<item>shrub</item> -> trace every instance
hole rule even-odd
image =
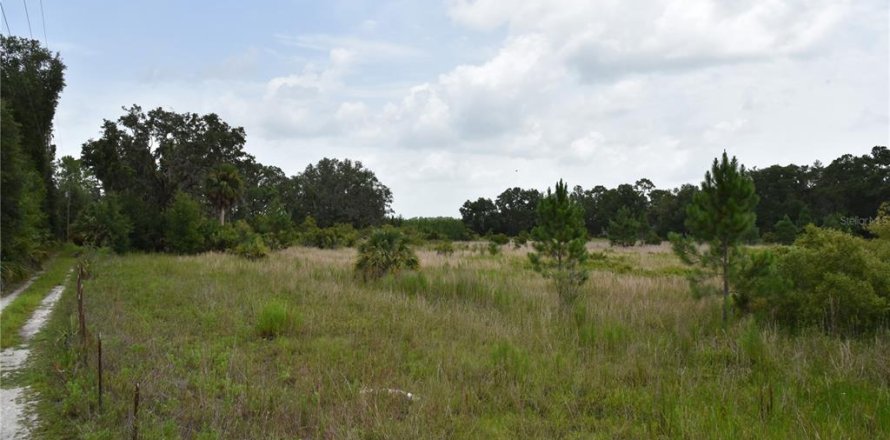
[[[409,247],[407,239],[403,233],[390,226],[386,226],[372,232],[369,238],[359,246],[358,258],[355,266],[357,275],[361,276],[363,280],[374,279],[390,273],[396,273],[404,269],[416,269],[419,265],[419,261],[412,249]]]
[[[237,255],[252,260],[258,260],[266,257],[270,251],[259,235],[254,234],[249,238],[235,247],[233,252]]]
[[[122,253],[130,248],[130,233],[133,229],[133,222],[123,211],[121,203],[116,195],[107,195],[100,201],[91,205],[81,213],[72,228],[83,238],[85,244],[97,247],[111,247],[115,252]]]
[[[295,318],[291,312],[281,303],[272,301],[266,304],[261,311],[256,323],[256,330],[260,337],[267,338],[273,338],[281,335],[294,326],[295,322]]]
[[[890,322],[890,261],[881,257],[877,248],[866,240],[840,231],[808,226],[792,247],[782,250],[750,250],[744,253],[733,276],[737,287],[736,305],[741,309],[793,329],[815,325],[828,333],[843,334],[867,333]]]
[[[224,225],[220,225],[216,222],[205,222],[203,227],[205,235],[212,248],[219,251],[231,250],[253,238],[256,234],[248,223],[243,220],[239,220],[233,223],[228,223]]]
[[[199,203],[186,193],[178,192],[165,214],[166,229],[165,234],[167,247],[174,252],[182,254],[190,254],[199,252],[203,250],[205,241],[202,231],[202,226],[205,221]]]
[[[504,245],[508,244],[510,240],[508,236],[504,234],[500,233],[498,234],[493,234],[489,236],[489,241],[496,244],[497,245]]]
[[[300,242],[305,246],[314,247],[322,249],[335,249],[341,247],[350,247],[354,246],[358,240],[358,233],[351,224],[337,224],[328,228],[318,228],[313,218],[308,216],[301,226],[302,232]]]
[[[530,239],[530,235],[528,231],[520,231],[513,239],[514,248],[518,249],[526,245]]]
[[[401,221],[399,226],[415,231],[423,240],[447,240],[451,241],[460,240],[466,240],[470,238],[470,232],[461,220],[448,217],[434,217],[430,218],[413,218]]]
[[[487,250],[490,255],[494,256],[499,254],[501,250],[500,245],[493,241],[490,241],[488,244]]]
[[[451,256],[454,252],[454,247],[451,241],[441,241],[435,245],[434,249],[438,255]]]
[[[644,237],[644,243],[648,245],[660,245],[662,241],[661,237],[657,233],[653,228],[649,228]]]

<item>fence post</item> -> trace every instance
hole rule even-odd
[[[132,436],[132,440],[138,440],[138,413],[140,394],[140,388],[138,382],[135,387],[134,399],[133,408],[133,415]]]
[[[100,411],[103,404],[103,373],[102,350],[102,344],[101,331],[97,336],[98,360],[98,404]]]
[[[85,275],[83,265],[78,265],[77,288],[78,317],[83,348],[87,346],[86,327],[84,311],[83,288],[83,279]]]

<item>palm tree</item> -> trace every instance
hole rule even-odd
[[[244,183],[236,167],[230,164],[222,164],[209,172],[205,184],[205,189],[206,195],[211,202],[220,212],[220,224],[224,226],[226,213],[228,209],[235,205],[242,195],[244,188]]]

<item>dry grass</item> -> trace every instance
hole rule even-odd
[[[96,278],[86,284],[88,317],[92,331],[105,334],[107,407],[96,409],[92,369],[76,369],[76,351],[67,344],[73,297],[64,298],[45,336],[32,383],[47,396],[40,408],[44,437],[63,437],[74,431],[84,438],[121,438],[127,434],[133,385],[140,382],[143,398],[139,424],[146,438],[878,438],[890,435],[890,346],[885,335],[866,341],[842,340],[815,334],[790,336],[742,319],[722,331],[717,298],[692,299],[684,279],[672,273],[679,265],[665,245],[613,250],[594,242],[590,248],[606,255],[584,287],[583,301],[573,310],[562,310],[548,282],[527,268],[523,250],[505,246],[501,255],[490,256],[463,249],[448,257],[420,249],[421,270],[363,285],[352,276],[355,251],[290,248],[257,263],[222,254],[183,257],[143,255],[104,258],[95,264]],[[301,323],[274,339],[262,338],[254,329],[262,308],[271,301],[287,305]],[[395,389],[411,393],[415,400],[398,393],[361,391]],[[763,402],[772,391],[772,407]]]

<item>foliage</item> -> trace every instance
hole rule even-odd
[[[487,245],[487,250],[489,254],[489,255],[493,256],[497,255],[501,253],[501,245],[494,241],[489,241]]]
[[[536,218],[536,210],[542,196],[538,190],[532,189],[524,189],[517,187],[507,189],[496,198],[495,203],[498,213],[497,227],[496,232],[510,236],[515,236],[522,232],[528,232],[535,226]]]
[[[107,195],[98,202],[88,207],[78,218],[72,228],[85,244],[96,247],[110,247],[116,252],[121,253],[130,249],[130,234],[133,229],[133,224],[131,220],[123,211],[122,203],[119,198],[113,195]]]
[[[313,217],[306,217],[303,223],[300,227],[300,241],[305,246],[316,247],[322,249],[335,249],[341,247],[352,247],[357,243],[359,235],[357,231],[353,228],[351,224],[337,224],[327,228],[318,228]]]
[[[886,241],[890,241],[890,201],[881,204],[880,208],[878,210],[877,215],[870,223],[867,228],[869,231],[880,239]]]
[[[407,230],[414,230],[425,240],[443,240],[458,241],[470,239],[470,232],[461,220],[449,217],[418,217],[400,221],[399,226]]]
[[[643,242],[648,245],[661,245],[662,239],[657,233],[654,228],[646,228],[646,231],[643,237]]]
[[[451,241],[441,241],[435,244],[434,249],[436,251],[437,255],[450,256],[454,253],[455,249]]]
[[[692,237],[671,232],[668,236],[673,252],[685,265],[690,266],[686,276],[693,298],[699,299],[708,296],[720,294],[720,289],[711,281],[720,274],[720,256],[708,248],[702,249]]]
[[[164,223],[161,213],[169,205],[177,191],[184,192],[203,203],[209,202],[205,197],[205,186],[209,174],[224,164],[240,168],[252,163],[252,158],[243,151],[244,129],[231,127],[214,114],[175,113],[158,108],[146,113],[141,107],[134,105],[115,121],[105,120],[102,125],[101,137],[84,142],[81,155],[82,164],[98,179],[105,194],[120,196],[125,214],[133,220],[133,246],[143,250],[158,250],[162,248]],[[228,189],[222,193],[211,193],[223,197],[215,201],[229,203]],[[229,186],[229,180],[219,181]],[[231,168],[225,174],[231,176]]]
[[[212,222],[208,221],[203,223],[203,234],[213,250],[222,251],[234,249],[240,244],[252,240],[256,234],[250,225],[245,220],[239,220],[232,223],[228,223],[224,225],[220,225],[216,222]]]
[[[484,235],[499,229],[499,216],[497,206],[490,199],[484,198],[480,198],[475,201],[467,201],[461,206],[460,211],[463,222],[467,228],[480,235]]]
[[[64,67],[59,56],[42,47],[38,41],[10,36],[0,36],[0,112],[3,116],[0,125],[0,205],[0,281],[4,285],[24,278],[37,269],[46,256],[50,241],[58,230],[58,220],[56,207],[57,189],[53,180],[55,147],[49,143],[53,130],[53,121],[60,93],[64,86]]]
[[[380,225],[390,211],[392,200],[392,191],[379,181],[373,172],[365,168],[361,162],[357,161],[324,158],[314,165],[308,165],[303,172],[292,179],[295,193],[286,202],[292,204],[292,218],[301,219],[310,216],[314,218],[318,225],[323,228],[341,224],[349,224],[357,228]]]
[[[614,219],[609,221],[608,235],[609,241],[611,245],[619,245],[625,247],[630,247],[635,245],[638,241],[642,225],[640,220],[633,217],[630,211],[627,207],[622,207],[617,213]]]
[[[298,236],[296,229],[284,205],[274,199],[264,211],[252,219],[252,226],[255,231],[263,237],[265,243],[273,249],[279,249],[284,248],[296,243]]]
[[[175,253],[184,254],[193,254],[203,251],[205,247],[205,237],[203,231],[203,225],[205,221],[200,204],[185,192],[178,192],[174,198],[173,202],[165,213],[166,227],[165,237],[167,248]]]
[[[419,261],[413,250],[409,247],[407,239],[401,232],[390,226],[385,226],[373,231],[368,239],[360,244],[358,250],[358,256],[355,266],[356,273],[365,281],[378,278],[391,273],[397,273],[404,269],[413,270],[419,268]]]
[[[728,274],[732,255],[745,234],[754,226],[756,216],[753,211],[758,200],[752,180],[748,177],[744,166],[740,166],[735,156],[730,160],[725,150],[720,161],[714,160],[711,170],[706,173],[699,192],[694,195],[692,204],[687,207],[687,225],[696,239],[710,243],[709,251],[720,260],[720,267],[723,280],[723,322],[728,320],[729,278]]]
[[[261,338],[271,339],[280,336],[295,326],[297,320],[293,313],[289,310],[285,304],[277,301],[273,301],[266,304],[262,309],[257,319],[255,327],[257,333]]]
[[[532,231],[533,244],[535,251],[528,254],[529,258],[534,269],[545,276],[554,280],[562,304],[568,306],[575,302],[579,288],[587,279],[587,272],[583,265],[587,258],[586,242],[587,236],[583,221],[583,210],[580,205],[569,197],[567,186],[561,179],[556,185],[555,192],[548,190],[538,207],[538,225]]]
[[[85,208],[100,198],[100,192],[98,182],[83,165],[82,161],[71,156],[64,156],[57,162],[55,179],[58,185],[59,199],[57,216],[59,220],[59,226],[64,232],[58,235],[70,240],[70,225]]]
[[[261,236],[253,234],[237,245],[233,250],[234,254],[250,260],[259,260],[267,257],[270,251],[264,242]]]
[[[45,188],[42,184],[39,175],[33,168],[28,166],[28,161],[21,149],[21,141],[19,126],[12,117],[12,113],[6,106],[5,101],[0,101],[2,108],[2,139],[0,143],[2,175],[0,209],[0,266],[2,266],[2,279],[4,283],[24,278],[29,272],[37,268],[44,255],[43,249],[49,234],[47,218],[41,207],[45,199]]]
[[[773,226],[773,237],[777,243],[788,245],[794,242],[799,231],[797,227],[791,219],[786,215]]]
[[[208,172],[205,184],[205,192],[208,199],[220,212],[219,217],[221,226],[225,224],[225,218],[227,210],[234,206],[240,198],[244,190],[244,183],[236,167],[231,164],[226,163],[218,166]]]
[[[815,326],[829,333],[840,334],[871,333],[879,327],[890,325],[890,260],[881,257],[878,251],[865,240],[837,230],[823,229],[810,225],[792,246],[783,250],[750,250],[745,253],[734,275],[738,289],[736,302],[742,311],[749,312],[793,329]]]
[[[490,242],[500,246],[505,245],[509,243],[510,239],[507,235],[498,233],[499,234],[493,234],[488,237],[488,239]]]
[[[522,231],[513,238],[514,248],[519,249],[527,244],[531,237],[530,233],[526,231]]]
[[[61,92],[65,86],[64,73],[65,67],[58,53],[52,53],[37,40],[8,36],[0,36],[0,94],[9,113],[3,120],[3,131],[10,119],[15,121],[19,139],[19,151],[23,159],[20,165],[25,174],[35,173],[36,178],[32,184],[34,193],[42,194],[42,198],[24,203],[38,203],[43,223],[33,226],[46,232],[41,234],[47,237],[57,230],[58,221],[56,208],[57,192],[54,180],[55,145],[49,144],[53,131],[53,121]],[[27,192],[21,197],[29,197]]]

